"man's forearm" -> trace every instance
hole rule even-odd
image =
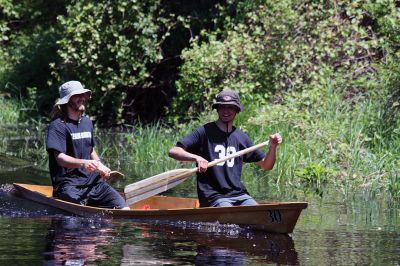
[[[276,145],[275,147],[271,147],[266,155],[263,160],[259,161],[257,164],[262,168],[265,170],[272,170],[275,164],[276,160]]]
[[[197,160],[196,159],[197,155],[187,152],[187,151],[180,147],[175,147],[171,148],[168,154],[170,157],[176,160],[181,161],[188,161],[192,162]]]
[[[70,156],[63,153],[58,153],[56,156],[57,163],[61,166],[67,168],[80,168],[84,167],[84,164],[86,160],[82,159],[75,158]]]
[[[100,158],[95,150],[93,149],[92,153],[91,154],[91,159],[93,160],[100,161]]]

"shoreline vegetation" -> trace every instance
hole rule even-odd
[[[279,149],[277,164],[273,170],[265,173],[250,165],[246,166],[244,172],[244,181],[249,190],[262,190],[264,186],[280,191],[300,191],[305,194],[321,196],[329,189],[333,189],[344,196],[359,191],[375,195],[387,192],[392,199],[400,199],[400,177],[398,173],[400,149],[397,139],[387,140],[379,136],[379,132],[369,133],[371,123],[376,115],[377,106],[369,99],[352,108],[331,90],[324,97],[328,99],[329,104],[313,109],[308,114],[311,119],[282,116],[281,106],[248,106],[245,114],[238,116],[238,124],[258,143],[265,140],[270,132],[280,132],[285,140]],[[143,126],[127,127],[123,130],[117,129],[98,129],[97,147],[100,157],[114,169],[127,171],[129,177],[120,183],[120,187],[147,177],[177,168],[193,167],[191,165],[177,162],[169,158],[167,154],[169,148],[173,146],[178,139],[205,121],[212,121],[216,118],[214,113],[203,113],[199,120],[173,127],[159,123]],[[45,150],[45,143],[47,123],[36,121],[21,123],[18,120],[21,108],[15,103],[0,101],[2,109],[0,120],[5,121],[0,130],[2,138],[0,153],[34,161],[37,167],[47,171],[47,154]],[[192,179],[182,188],[181,194],[195,196],[195,184]]]
[[[400,50],[400,5],[398,1],[385,0],[346,1],[244,0],[181,2],[155,0],[143,1],[53,1],[51,5],[46,2],[4,0],[0,12],[0,117],[1,153],[32,161],[38,168],[47,169],[47,155],[45,149],[45,134],[51,108],[57,96],[57,88],[64,80],[79,80],[94,93],[88,111],[98,132],[98,152],[112,168],[126,170],[129,175],[124,184],[182,166],[167,156],[167,151],[181,137],[200,124],[216,119],[211,107],[212,98],[222,89],[232,89],[239,93],[246,110],[238,116],[237,123],[257,143],[265,141],[271,132],[280,132],[284,143],[279,147],[277,164],[272,171],[264,173],[251,166],[246,166],[243,179],[249,189],[262,191],[267,186],[278,194],[290,190],[321,196],[331,187],[344,196],[357,190],[373,194],[386,193],[398,202],[400,198]],[[195,193],[194,183],[188,183],[189,188],[184,187],[182,193]]]

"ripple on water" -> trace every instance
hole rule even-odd
[[[0,217],[47,217],[51,216],[58,215],[63,212],[56,209],[33,202],[19,197],[15,195],[14,190],[12,184],[2,184],[0,187]]]

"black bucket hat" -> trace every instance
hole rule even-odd
[[[223,90],[217,95],[212,106],[213,110],[214,108],[216,109],[218,105],[234,105],[238,107],[240,112],[244,111],[244,109],[243,105],[241,105],[239,96],[235,91],[227,90]]]

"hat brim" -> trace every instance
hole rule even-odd
[[[81,89],[77,90],[73,92],[72,93],[65,96],[57,101],[55,105],[62,105],[68,103],[70,99],[72,96],[81,94],[90,93],[91,95],[91,90],[85,89]]]
[[[239,108],[239,112],[243,112],[244,110],[244,106],[241,105],[236,103],[237,102],[217,102],[213,104],[212,107],[214,109],[215,109],[219,106],[217,105],[233,105]]]

